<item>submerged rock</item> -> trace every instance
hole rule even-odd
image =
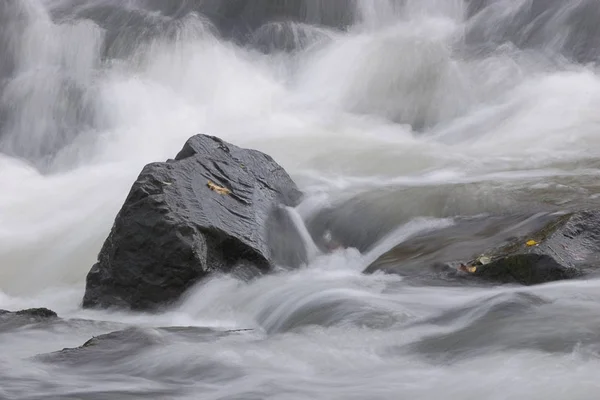
[[[98,366],[102,365],[111,366],[143,351],[153,348],[164,348],[166,344],[179,342],[183,340],[196,343],[213,341],[231,335],[253,333],[252,329],[228,330],[219,330],[211,328],[197,327],[181,327],[149,328],[131,327],[122,330],[118,330],[92,337],[79,347],[67,348],[54,352],[37,355],[35,359],[44,362],[65,364],[76,366],[94,365]]]
[[[39,324],[53,323],[60,320],[54,311],[44,308],[35,308],[33,309],[29,309],[13,312],[0,309],[0,333],[13,331],[13,330],[21,328],[25,326],[35,326]]]
[[[84,365],[94,363],[104,363],[108,364],[119,361],[126,357],[136,353],[144,349],[161,343],[161,335],[156,331],[151,329],[131,328],[122,330],[116,331],[92,337],[81,346],[72,348],[67,348],[54,352],[36,356],[36,359],[45,362],[51,362],[64,363],[78,365]]]
[[[529,218],[515,225],[512,219],[489,217],[482,220],[462,221],[449,228],[425,234],[408,240],[383,255],[366,269],[366,274],[380,271],[410,275],[417,275],[419,270],[424,274],[433,272],[446,278],[493,283],[531,285],[580,277],[596,267],[600,253],[600,211],[582,211],[566,214],[546,214]],[[482,249],[488,249],[481,253],[477,254]],[[433,268],[423,266],[432,264]],[[460,262],[456,258],[464,257]],[[437,246],[442,249],[432,249]]]
[[[88,273],[83,307],[119,307],[140,310],[148,310],[173,302],[192,285],[213,272],[227,272],[256,269],[261,272],[270,271],[275,264],[294,267],[306,261],[306,255],[300,238],[283,206],[296,206],[302,196],[295,184],[283,168],[267,155],[255,150],[242,149],[211,136],[199,135],[190,138],[175,159],[147,165],[137,179],[116,219],[111,232],[100,252],[97,262]]]

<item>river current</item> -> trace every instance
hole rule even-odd
[[[561,282],[535,287],[476,287],[394,275],[361,273],[377,257],[418,233],[452,226],[458,218],[512,215],[516,225],[537,212],[598,207],[600,162],[600,2],[596,0],[310,0],[299,1],[0,0],[0,310],[47,306],[62,317],[54,322],[0,327],[0,399],[479,399],[597,399],[600,395],[600,281],[593,279]],[[358,195],[356,206],[338,216],[349,231],[360,233],[373,217],[388,221],[390,229],[366,249],[347,248],[316,256],[303,268],[249,281],[219,275],[194,287],[178,304],[159,314],[82,310],[81,303],[87,274],[135,178],[146,163],[174,157],[188,137],[198,133],[213,134],[239,146],[254,148],[269,154],[288,171],[307,197],[296,211],[302,221]],[[124,329],[128,334],[79,357],[39,359],[38,355],[80,346],[92,337]]]

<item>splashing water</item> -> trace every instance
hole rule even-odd
[[[69,320],[46,327],[0,332],[0,398],[102,398],[305,399],[472,398],[591,399],[600,392],[593,373],[598,364],[598,281],[571,282],[526,289],[454,287],[407,283],[402,277],[360,274],[372,261],[395,245],[415,235],[450,226],[456,217],[597,205],[600,161],[600,77],[597,66],[600,55],[600,8],[596,0],[388,0],[204,1],[20,0],[0,3],[0,308],[50,307]],[[304,268],[246,282],[220,275],[194,288],[170,312],[152,315],[80,310],[84,280],[133,181],[145,163],[170,158],[196,133],[210,133],[240,146],[255,148],[270,154],[289,171],[308,197],[297,209],[289,211],[311,251],[311,262]],[[118,363],[96,360],[80,367],[33,362],[29,356],[81,345],[92,336],[135,325],[157,346],[124,348]],[[370,239],[366,251],[349,248],[322,254],[302,224],[324,211],[356,198],[362,199],[334,222]],[[155,329],[180,326],[253,330],[246,334],[220,336]]]

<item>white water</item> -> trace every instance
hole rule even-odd
[[[24,357],[80,345],[91,336],[121,328],[87,327],[0,334],[0,344],[9,350],[0,355],[0,369],[12,365],[0,387],[0,399],[41,396],[44,382],[59,382],[47,395],[54,398],[96,390],[174,390],[174,386],[151,377],[180,375],[181,398],[362,398],[595,399],[600,392],[594,372],[599,363],[593,344],[583,339],[581,345],[555,353],[517,344],[529,328],[542,336],[554,328],[553,319],[597,332],[598,281],[565,283],[527,291],[555,301],[555,309],[515,320],[528,328],[505,332],[505,338],[448,363],[431,361],[414,352],[392,350],[447,329],[428,324],[404,328],[404,324],[444,313],[502,293],[509,296],[513,289],[480,289],[404,286],[401,277],[360,274],[377,256],[419,231],[450,225],[451,219],[419,218],[481,213],[522,206],[512,194],[538,190],[553,204],[567,198],[577,204],[595,200],[600,152],[600,75],[595,66],[574,63],[559,55],[555,42],[525,51],[505,43],[490,53],[471,55],[461,51],[469,25],[463,1],[418,0],[358,2],[359,22],[345,32],[315,26],[310,45],[295,54],[266,54],[216,38],[204,19],[189,15],[178,24],[177,40],[157,39],[121,60],[101,61],[101,44],[107,32],[89,19],[54,23],[47,12],[60,1],[22,0],[19,5],[25,21],[11,38],[15,69],[2,92],[1,103],[11,114],[0,135],[0,296],[0,310],[42,306],[54,309],[64,318],[83,318],[142,326],[204,326],[258,329],[248,337],[220,339],[216,343],[170,343],[163,348],[135,356],[111,370],[67,371],[21,361]],[[174,157],[186,139],[196,133],[212,133],[234,144],[263,150],[284,166],[309,196],[297,215],[307,216],[338,199],[379,188],[415,188],[416,194],[397,200],[397,206],[410,211],[416,219],[400,227],[366,254],[350,249],[315,258],[306,269],[244,283],[220,276],[195,289],[172,311],[156,317],[80,310],[85,278],[134,179],[145,163]],[[222,383],[209,382],[182,367],[204,359],[216,361],[224,370]],[[499,2],[489,21],[514,11],[509,6],[525,1]],[[558,17],[549,22],[547,27],[568,34]],[[422,200],[433,192],[446,199],[443,205]],[[476,185],[475,199],[461,194],[467,184]],[[110,378],[119,373],[138,377],[129,381]],[[239,377],[228,380],[227,369],[241,371]],[[564,341],[569,333],[560,331],[553,340]]]

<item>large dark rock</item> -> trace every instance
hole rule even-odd
[[[399,245],[383,255],[366,269],[366,273],[380,271],[410,275],[416,270],[441,273],[446,278],[493,283],[531,285],[579,277],[596,269],[600,252],[600,211],[582,211],[568,214],[541,214],[527,218],[486,217],[463,221],[459,221],[452,227],[414,237]]]
[[[238,148],[215,137],[198,135],[190,138],[174,160],[150,164],[145,167],[134,184],[94,265],[88,275],[83,307],[121,307],[142,310],[152,309],[173,302],[192,285],[212,272],[228,272],[251,269],[267,272],[275,265],[295,267],[307,260],[301,239],[282,206],[296,206],[302,196],[287,173],[269,156],[257,151]]]

